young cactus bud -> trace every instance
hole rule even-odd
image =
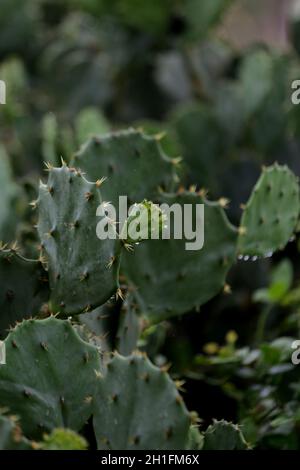
[[[138,243],[144,240],[151,239],[159,239],[166,224],[166,218],[159,206],[151,202],[144,200],[143,202],[134,204],[129,211],[129,215],[120,233],[120,238],[127,244],[131,244]]]

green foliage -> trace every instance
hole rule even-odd
[[[39,63],[41,74],[44,78],[46,91],[51,94],[56,109],[68,110],[68,116],[78,113],[83,107],[96,106],[106,106],[114,96],[115,92],[113,84],[118,77],[118,69],[126,64],[128,59],[127,42],[127,36],[122,30],[118,31],[108,23],[103,23],[103,29],[99,29],[99,22],[90,15],[73,13],[66,16],[56,29],[50,42],[46,44],[43,55]]]
[[[106,14],[112,14],[129,27],[136,28],[151,34],[161,34],[165,32],[167,27],[172,4],[172,0],[155,0],[150,4],[146,4],[138,0],[115,0],[111,2],[107,0],[67,0],[72,5],[78,6],[81,8],[91,13],[97,17],[102,17]]]
[[[6,53],[24,52],[27,48],[31,49],[34,36],[37,28],[38,12],[38,3],[30,0],[25,0],[20,3],[18,0],[2,0],[1,5],[1,10],[2,12],[0,26],[1,33],[0,40],[1,46],[0,50],[1,54]],[[17,30],[19,34],[15,34]]]
[[[168,26],[169,14],[172,4],[171,0],[154,0],[153,2],[146,4],[138,0],[128,1],[116,0],[114,3],[114,10],[115,14],[119,15],[122,21],[133,27],[137,28],[150,33],[159,34],[165,32]]]
[[[166,373],[155,367],[143,356],[130,356],[126,358],[116,355],[107,365],[107,371],[103,379],[99,381],[99,387],[94,406],[94,426],[98,449],[122,450],[155,449],[170,450],[183,449],[187,441],[190,420],[189,415],[175,386]]]
[[[42,153],[43,153],[44,160],[53,166],[55,166],[58,164],[57,157],[57,143],[58,125],[56,117],[52,114],[49,114],[44,117],[42,125],[43,143]]]
[[[245,57],[240,67],[239,74],[240,79],[242,96],[244,97],[244,111],[247,117],[252,116],[259,110],[260,110],[267,97],[271,92],[273,81],[273,72],[274,64],[271,55],[266,51],[259,50],[251,53]]]
[[[267,288],[262,288],[258,290],[254,293],[253,299],[257,302],[276,303],[284,302],[287,295],[292,285],[293,277],[293,268],[291,263],[288,259],[284,259],[274,270],[271,274],[270,286]]]
[[[188,167],[187,171],[189,178],[192,182],[196,181],[201,186],[205,186],[215,193],[217,182],[216,173],[224,143],[223,131],[212,108],[206,104],[202,104],[180,111],[173,119],[173,123],[178,139],[179,145],[184,156],[184,162]]]
[[[28,78],[22,61],[16,58],[10,58],[1,64],[0,71],[1,79],[5,82],[6,88],[6,105],[3,110],[3,115],[2,119],[4,122],[8,120],[17,119],[24,115],[24,98],[26,98],[26,88],[28,85]]]
[[[299,445],[299,438],[297,429],[299,422],[299,387],[297,383],[298,377],[297,367],[291,363],[294,339],[289,337],[280,337],[270,342],[261,342],[257,348],[238,348],[233,344],[217,348],[217,352],[209,356],[201,356],[197,358],[198,367],[204,368],[207,382],[218,383],[225,393],[230,397],[238,400],[239,416],[239,421],[243,435],[251,447],[255,446],[264,449],[296,449]]]
[[[188,24],[188,31],[187,35],[191,37],[191,39],[198,38],[198,37],[203,38],[209,31],[219,20],[221,16],[224,11],[232,2],[232,0],[204,0],[200,2],[196,0],[187,0],[182,2],[183,4],[183,12]]]
[[[75,124],[76,128],[75,132],[78,142],[79,146],[83,144],[94,135],[105,134],[110,131],[110,126],[104,115],[97,110],[99,109],[90,107],[84,109],[79,113]]]

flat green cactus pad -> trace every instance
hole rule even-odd
[[[49,294],[47,273],[43,269],[40,262],[36,261],[27,260],[18,255],[16,251],[3,247],[0,251],[0,338],[5,337],[8,333],[9,328],[15,325],[17,321],[37,315],[40,311],[42,304],[48,300]]]
[[[51,294],[51,310],[71,315],[90,310],[105,303],[114,294],[118,286],[119,244],[118,240],[101,240],[97,238],[96,229],[100,217],[96,217],[97,209],[101,202],[101,196],[98,187],[100,183],[90,183],[77,171],[64,165],[60,168],[49,168],[49,180],[46,185],[41,182],[38,202],[39,214],[38,230],[48,265]]]
[[[300,209],[299,188],[296,176],[285,166],[280,166],[276,164],[272,166],[264,169],[257,183],[254,188],[250,198],[246,205],[241,221],[240,234],[238,242],[238,251],[241,256],[269,256],[275,251],[285,246],[293,235],[298,222]]]
[[[154,240],[148,240],[135,247],[133,253],[125,253],[122,262],[122,269],[141,313],[153,321],[160,321],[169,317],[182,314],[200,306],[219,292],[224,285],[227,273],[235,259],[237,232],[229,223],[220,203],[207,202],[200,196],[194,193],[185,193],[166,197],[160,202],[166,202],[170,205],[177,203],[182,207],[186,204],[191,204],[193,208],[193,225],[195,221],[195,205],[204,203],[204,246],[201,250],[190,251],[186,250],[186,239]]]
[[[0,365],[0,407],[9,409],[10,413],[19,416],[21,426],[26,436],[36,438],[56,427],[68,427],[76,431],[81,430],[91,413],[92,398],[95,391],[95,371],[99,371],[99,354],[96,348],[82,341],[76,333],[69,321],[62,321],[51,317],[45,320],[27,320],[17,326],[5,340],[6,352],[6,365]]]
[[[92,182],[103,177],[108,177],[107,184],[103,185],[102,193],[105,200],[117,205],[119,196],[127,196],[130,204],[147,199],[156,201],[159,187],[168,188],[172,185],[174,176],[174,163],[164,155],[156,138],[148,136],[139,131],[131,129],[107,135],[103,137],[97,137],[90,139],[74,157],[73,165],[81,169]]]
[[[219,421],[215,420],[213,424],[209,426],[204,435],[204,441],[203,450],[245,450],[249,448],[249,445],[247,444],[239,426],[231,423],[229,423],[223,420]]]
[[[184,449],[187,441],[190,421],[190,417],[174,384],[167,373],[152,365],[146,357],[133,355],[126,358],[116,355],[108,365],[106,375],[99,382],[99,388],[94,403],[94,426],[98,449],[120,450],[157,449],[163,450],[174,449]]]

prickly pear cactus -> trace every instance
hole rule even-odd
[[[249,448],[249,445],[247,444],[239,426],[227,422],[223,420],[219,421],[215,420],[213,424],[209,426],[204,435],[204,441],[203,450],[245,450]]]
[[[240,232],[238,243],[238,251],[241,256],[269,256],[276,250],[284,247],[293,235],[298,222],[300,209],[299,188],[297,179],[293,173],[285,166],[274,165],[263,170],[262,174],[254,188],[250,198],[245,207],[241,221]]]
[[[8,333],[9,328],[14,326],[17,322],[29,317],[37,315],[40,311],[44,302],[48,300],[49,294],[47,273],[43,269],[40,261],[27,260],[20,255],[15,248],[11,249],[4,246],[0,249],[0,338],[5,337]]]
[[[186,239],[181,240],[172,238],[163,240],[148,240],[135,247],[133,252],[125,253],[122,262],[122,269],[140,311],[152,321],[160,321],[169,317],[185,313],[194,308],[198,308],[219,292],[224,285],[227,273],[235,259],[237,232],[229,223],[222,207],[222,202],[208,202],[195,193],[187,192],[182,194],[165,196],[160,202],[166,202],[170,205],[177,203],[182,209],[185,204],[191,204],[193,208],[193,224],[195,223],[196,213],[196,204],[204,204],[204,247],[197,250],[186,250]]]
[[[102,219],[96,218],[96,211],[102,201],[99,189],[101,182],[93,183],[87,182],[80,172],[64,165],[60,168],[49,168],[49,176],[47,184],[40,183],[39,197],[37,203],[39,214],[38,231],[48,266],[51,294],[51,306],[52,310],[70,315],[91,310],[104,303],[114,294],[118,286],[119,252],[119,242],[115,240],[98,240],[96,232],[97,223]]]
[[[104,177],[108,178],[108,182],[103,188],[104,199],[117,205],[119,195],[127,196],[131,204],[145,198],[156,201],[159,187],[168,188],[173,184],[175,160],[170,160],[164,155],[156,138],[148,136],[137,130],[130,129],[126,131],[122,131],[102,137],[91,138],[74,157],[73,165],[83,170],[91,181]]]
[[[124,358],[117,355],[108,363],[106,375],[99,382],[98,392],[94,402],[94,416],[93,420],[98,449],[120,450],[157,449],[164,450],[185,448],[187,441],[190,422],[190,417],[174,384],[166,373],[152,365],[145,357],[134,355]]]
[[[20,423],[26,436],[34,438],[40,437],[44,432],[48,432],[57,427],[67,427],[77,431],[81,429],[91,414],[92,397],[95,391],[95,375],[99,368],[99,354],[96,348],[82,341],[76,333],[69,321],[62,321],[51,317],[45,320],[27,320],[17,326],[5,340],[7,364],[0,367],[0,407],[8,408],[11,413],[20,417]]]

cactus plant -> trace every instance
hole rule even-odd
[[[120,246],[118,240],[98,240],[96,233],[97,220],[96,213],[98,207],[102,201],[99,189],[101,182],[93,183],[87,182],[80,172],[64,165],[60,168],[49,168],[49,176],[47,184],[40,183],[39,197],[37,204],[39,211],[38,230],[49,271],[49,277],[51,293],[51,307],[53,311],[59,311],[69,315],[91,310],[104,303],[114,294],[118,287],[118,274]]]
[[[189,415],[175,386],[165,372],[155,367],[143,356],[133,355],[126,358],[116,355],[107,365],[107,371],[103,379],[99,380],[98,391],[94,401],[93,420],[98,449],[120,450],[157,449],[167,450],[184,449],[187,441],[190,421]]]
[[[9,409],[11,413],[20,417],[20,423],[25,434],[30,437],[39,438],[44,432],[48,432],[57,427],[68,427],[76,431],[81,429],[91,414],[92,398],[95,392],[95,374],[99,369],[99,354],[96,348],[82,341],[76,333],[69,321],[62,321],[51,317],[44,320],[26,320],[13,329],[5,340],[7,363],[0,367],[0,406]]]
[[[278,4],[276,18],[284,26],[289,0],[242,1],[223,0],[109,0],[0,0],[0,449],[69,450],[186,450],[186,464],[195,450],[300,449],[298,364],[300,360],[299,325],[299,196],[300,76],[297,11],[292,48],[285,33],[280,51],[264,45],[243,48],[251,32],[248,22],[258,7],[243,13],[244,4],[228,13],[218,28],[218,20],[232,3]],[[167,214],[183,210],[184,220]],[[49,181],[41,175],[45,159]],[[262,7],[271,26],[270,8]],[[263,37],[274,39],[272,26]],[[125,215],[125,195],[131,213]],[[120,207],[112,217],[110,202],[116,207]],[[257,261],[252,263],[235,262],[239,259]]]

